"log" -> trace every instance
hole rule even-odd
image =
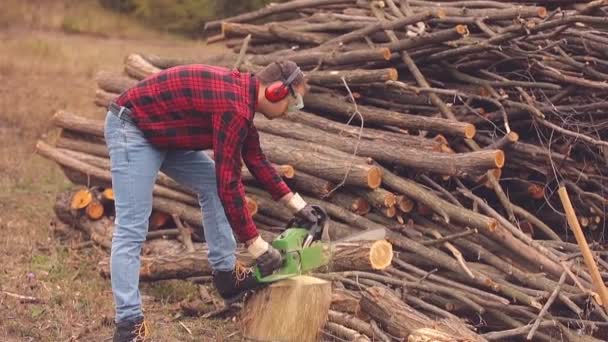
[[[94,103],[98,106],[106,108],[119,96],[119,94],[108,92],[104,90],[100,89],[96,89]]]
[[[455,341],[454,336],[447,333],[441,332],[441,331],[429,328],[421,328],[413,331],[408,337],[407,342],[451,342]],[[466,341],[460,339],[457,341]]]
[[[299,276],[274,283],[256,292],[245,303],[240,316],[239,322],[242,335],[247,338],[265,341],[318,341],[322,329],[326,322],[331,302],[331,282],[308,276]]]
[[[138,80],[142,80],[150,75],[160,72],[161,70],[150,63],[146,60],[139,54],[130,54],[125,60],[125,72],[130,76]]]
[[[390,125],[406,129],[415,129],[432,131],[440,133],[471,138],[475,136],[475,126],[469,124],[441,118],[433,118],[401,113],[364,105],[357,105],[357,109],[362,115],[366,123],[371,124]],[[306,109],[321,113],[326,113],[339,116],[348,119],[355,111],[354,105],[350,103],[346,103],[337,96],[329,94],[315,94],[307,94],[304,99]]]
[[[331,253],[331,264],[330,268],[334,271],[356,268],[355,269],[364,271],[371,270],[383,270],[390,266],[392,261],[393,255],[392,245],[387,240],[377,240],[379,241],[356,242],[351,243],[345,242],[341,242],[333,245]]]
[[[347,3],[353,3],[353,0],[299,0],[286,3],[269,5],[256,11],[246,13],[232,17],[207,22],[204,27],[204,31],[213,30],[220,28],[222,22],[226,21],[229,22],[248,22],[275,14],[285,12],[289,12],[304,8],[314,7],[319,5],[323,5]]]
[[[362,292],[362,298],[360,302],[361,308],[378,322],[392,335],[402,339],[408,338],[415,330],[423,328],[433,328],[445,333],[449,334],[459,341],[486,341],[484,339],[468,329],[463,322],[446,319],[438,321],[432,319],[418,312],[402,301],[390,289],[379,287],[371,287]]]
[[[356,126],[348,125],[310,113],[302,111],[294,113],[287,113],[284,118],[290,121],[299,123],[316,128],[328,133],[334,133],[343,136],[355,138],[361,137],[361,139],[376,140],[383,142],[395,144],[397,146],[404,146],[420,148],[432,151],[440,151],[442,143],[434,140],[418,136],[387,131],[366,127],[362,129]]]
[[[378,167],[359,163],[351,163],[349,159],[341,160],[326,154],[306,150],[293,146],[292,140],[266,134],[261,134],[260,137],[261,146],[270,160],[274,162],[292,165],[297,169],[320,177],[335,182],[340,182],[344,180],[345,176],[348,171],[348,176],[345,181],[346,184],[374,189],[380,186],[382,175]]]
[[[119,94],[132,87],[136,85],[138,81],[135,79],[122,75],[106,71],[99,71],[95,77],[96,81],[99,88],[109,93],[114,93]]]
[[[301,192],[305,194],[313,196],[317,198],[325,198],[335,186],[335,185],[328,181],[312,175],[308,174],[304,172],[299,171],[290,179],[286,179],[286,182],[290,188]]]
[[[390,60],[391,52],[388,48],[377,48],[373,49],[361,49],[349,51],[331,51],[333,52],[303,50],[287,54],[280,57],[293,61],[299,66],[303,68],[310,66],[315,66],[321,62],[326,65],[334,66],[347,65],[377,61],[380,62]],[[276,60],[276,56],[272,55],[257,55],[249,58],[248,62],[259,65],[268,65]]]
[[[55,113],[51,119],[51,122],[58,127],[97,137],[104,138],[104,122],[101,120],[96,120],[76,115],[66,111],[60,110]]]
[[[347,192],[338,190],[339,191],[334,192],[329,196],[328,200],[333,203],[351,211],[359,215],[363,215],[367,214],[370,210],[370,206],[366,199],[362,197],[356,196],[351,194]]]
[[[364,140],[358,141],[357,139],[337,136],[333,134],[322,132],[308,126],[283,120],[270,120],[259,117],[254,120],[255,125],[260,131],[306,141],[324,144],[351,154],[356,151],[359,155],[372,158],[381,162],[390,162],[424,171],[428,171],[445,175],[455,175],[478,174],[490,169],[501,168],[505,161],[504,153],[500,150],[480,151],[458,154],[453,154],[425,151],[419,149],[404,147],[395,150],[388,144]]]

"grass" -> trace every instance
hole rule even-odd
[[[72,1],[2,0],[0,6],[0,148],[0,264],[0,290],[38,298],[40,303],[28,304],[0,293],[0,341],[102,341],[112,334],[113,305],[110,282],[99,275],[95,264],[108,253],[96,248],[74,249],[62,244],[51,235],[49,227],[54,216],[52,207],[56,193],[72,186],[58,166],[34,153],[34,146],[38,139],[53,141],[58,132],[48,123],[55,110],[64,109],[89,117],[103,118],[104,110],[94,105],[95,75],[100,70],[120,71],[127,53],[138,52],[187,57],[219,51],[200,42],[151,31],[126,17],[109,12],[99,7],[94,0]],[[165,281],[141,286],[147,318],[152,322],[153,341],[221,341],[235,329],[229,322],[204,320],[194,318],[178,318],[180,300],[198,296],[197,288],[182,281]],[[191,335],[180,323],[192,330]]]

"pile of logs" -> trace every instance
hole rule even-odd
[[[591,341],[608,336],[608,316],[592,272],[583,263],[583,254],[569,229],[557,188],[568,189],[580,224],[591,245],[602,279],[608,279],[608,262],[603,250],[607,180],[602,170],[608,163],[605,121],[608,90],[608,1],[541,1],[295,0],[205,25],[211,43],[224,43],[237,53],[190,59],[134,54],[125,59],[124,73],[99,72],[95,102],[103,107],[139,80],[172,66],[191,63],[216,64],[253,72],[278,59],[291,59],[304,69],[310,86],[304,110],[270,122],[257,114],[254,122],[261,134],[261,146],[289,185],[311,203],[325,207],[332,218],[331,239],[338,239],[366,229],[386,228],[394,251],[391,265],[381,271],[363,267],[331,269],[315,276],[332,281],[334,297],[324,335],[349,340],[416,340],[418,334],[436,335],[434,340],[513,340],[517,339]],[[207,281],[210,270],[205,260],[200,211],[194,194],[161,173],[155,187],[150,239],[142,267],[142,280],[186,278]],[[60,111],[52,119],[63,132],[54,147],[40,141],[37,152],[57,162],[74,183],[87,186],[93,197],[110,186],[109,162],[103,139],[103,122]],[[249,208],[259,228],[270,240],[290,218],[289,212],[260,189],[247,170],[243,169]],[[73,196],[64,194],[57,199],[57,216],[84,228],[97,243],[108,247],[112,213],[97,219],[67,207]]]

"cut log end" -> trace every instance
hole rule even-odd
[[[265,288],[256,292],[244,305],[240,319],[242,333],[247,338],[265,341],[317,341],[322,328],[326,323],[331,301],[331,283],[317,278],[306,276],[299,276],[272,284]]]
[[[446,17],[447,15],[447,11],[443,9],[438,9],[436,12],[436,17],[441,19]]]
[[[369,202],[362,198],[356,198],[356,199],[352,204],[350,208],[351,211],[359,215],[364,215],[366,214],[371,210]]]
[[[391,57],[391,53],[390,49],[386,48],[381,48],[380,50],[384,59],[388,61]]]
[[[113,189],[111,188],[106,188],[102,193],[102,198],[109,201],[114,201],[114,196]]]
[[[513,131],[512,131],[508,133],[507,136],[508,141],[512,143],[517,142],[519,139],[519,134]]]
[[[388,72],[388,80],[395,81],[398,79],[398,73],[397,69],[393,68],[390,68]]]
[[[391,207],[396,205],[397,201],[397,196],[391,193],[385,194],[383,202],[386,207]]]
[[[381,240],[374,242],[370,249],[370,264],[374,270],[382,270],[386,268],[391,265],[393,257],[393,253],[392,244],[385,240]]]
[[[464,132],[465,138],[470,139],[472,139],[476,134],[476,128],[474,125],[470,124],[469,124],[465,126]]]
[[[457,25],[456,28],[456,32],[465,37],[469,35],[469,30],[467,26],[468,25]]]
[[[409,213],[414,209],[415,203],[414,201],[409,198],[405,196],[398,196],[398,200],[397,203],[400,211],[404,213]]]
[[[295,176],[295,169],[293,166],[289,165],[280,165],[279,170],[281,174],[284,178],[291,179]]]
[[[501,150],[497,150],[496,153],[495,160],[495,164],[496,168],[501,168],[504,166],[505,160],[505,155],[503,151]]]
[[[369,187],[369,188],[374,189],[378,188],[381,184],[382,180],[382,172],[380,168],[376,167],[372,167],[368,173],[367,178],[367,183]]]
[[[389,207],[382,209],[383,214],[388,218],[393,218],[396,216],[397,212],[397,208],[394,206],[390,207]]]
[[[538,9],[538,16],[541,18],[545,18],[548,14],[548,12],[546,8],[544,7],[542,7]]]
[[[71,200],[70,205],[71,209],[82,209],[86,207],[91,203],[93,199],[93,195],[89,189],[81,189],[77,191],[76,191],[73,196]]]
[[[85,210],[86,213],[88,217],[92,220],[97,220],[104,216],[104,208],[102,204],[96,200],[92,200],[87,206]]]

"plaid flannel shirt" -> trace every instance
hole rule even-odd
[[[148,141],[160,148],[203,150],[213,147],[219,196],[230,224],[238,239],[243,242],[258,236],[258,232],[246,205],[244,187],[241,181],[241,158],[254,176],[272,196],[276,200],[290,192],[289,188],[273,168],[261,150],[258,133],[253,124],[259,84],[253,75],[219,67],[204,65],[186,65],[166,69],[145,79],[119,96],[116,103],[131,110],[133,119]]]

